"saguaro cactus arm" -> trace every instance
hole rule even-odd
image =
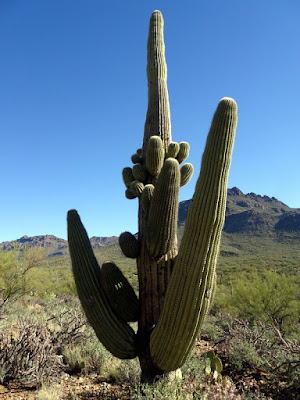
[[[76,210],[70,210],[68,213],[68,237],[70,254],[72,262],[72,266],[79,298],[89,321],[99,339],[110,352],[117,357],[123,359],[128,359],[136,357],[135,337],[135,333],[129,324],[118,318],[112,309],[103,291],[101,271],[90,244],[89,239]]]
[[[237,106],[233,99],[223,98],[220,102],[213,119],[202,160],[201,171],[188,215],[186,227],[173,272],[168,287],[162,312],[157,325],[151,336],[150,347],[154,363],[159,368],[166,371],[175,370],[183,365],[195,340],[208,309],[213,287],[215,268],[219,249],[220,239],[225,217],[227,182],[234,140],[237,118]]]
[[[181,186],[183,186],[187,184],[190,180],[193,174],[194,170],[193,166],[191,163],[187,163],[182,166],[180,171],[181,175],[180,187]]]
[[[178,161],[173,158],[169,158],[165,162],[156,184],[151,202],[149,213],[147,229],[147,245],[149,253],[153,258],[158,258],[165,254],[175,246],[177,246],[177,231],[178,209],[178,205],[180,185],[180,174]]]
[[[121,319],[125,321],[137,321],[139,314],[139,302],[137,297],[132,287],[120,269],[112,262],[104,262],[101,269],[102,274],[103,286],[104,293],[116,315]]]

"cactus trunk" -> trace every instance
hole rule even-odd
[[[144,130],[143,146],[130,157],[134,165],[123,169],[123,178],[126,188],[125,196],[129,199],[138,199],[138,238],[126,231],[119,237],[119,244],[125,256],[136,259],[139,284],[139,299],[135,295],[129,283],[117,266],[112,263],[105,263],[100,269],[94,256],[85,231],[75,210],[69,212],[68,220],[69,244],[74,276],[80,299],[90,322],[102,343],[115,355],[120,358],[139,357],[142,372],[141,381],[152,383],[158,377],[176,371],[183,365],[194,343],[210,305],[216,285],[216,263],[225,213],[228,176],[237,120],[237,106],[234,100],[225,97],[221,100],[214,116],[202,160],[201,171],[196,187],[180,249],[177,245],[177,223],[180,186],[187,184],[193,173],[193,166],[189,163],[179,166],[189,155],[189,144],[185,142],[172,142],[163,31],[163,18],[158,10],[151,15],[147,51],[148,106]],[[126,321],[138,320],[138,332],[134,332]]]
[[[174,264],[174,259],[177,254],[177,245],[174,241],[172,250],[158,261],[149,252],[149,247],[146,243],[149,239],[148,223],[150,210],[145,210],[140,203],[138,214],[139,240],[141,244],[141,251],[137,261],[139,284],[140,303],[141,311],[138,326],[139,359],[142,371],[142,381],[152,382],[156,376],[165,373],[154,365],[150,351],[150,336],[159,319],[167,286]],[[155,144],[157,140],[148,148],[149,139],[157,136],[161,138],[163,154],[162,164],[171,141],[171,127],[169,101],[167,86],[167,68],[165,58],[165,49],[163,33],[163,19],[160,11],[153,11],[150,21],[147,49],[148,106],[144,130],[143,149],[144,162],[150,172],[148,183],[156,184],[156,169],[160,172],[159,168],[155,168],[161,158],[160,153]],[[155,227],[151,226],[151,235],[156,235]]]

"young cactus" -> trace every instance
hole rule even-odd
[[[220,375],[221,373],[223,368],[222,363],[220,359],[213,351],[209,351],[206,355],[205,364],[206,364],[205,371],[207,374],[213,374],[213,376],[216,380]]]
[[[216,285],[216,265],[225,213],[228,176],[237,121],[237,105],[232,98],[221,98],[213,119],[202,160],[201,170],[188,216],[185,230],[179,251],[177,244],[177,223],[180,186],[187,184],[193,174],[193,166],[189,163],[179,166],[189,156],[189,144],[185,142],[172,142],[169,104],[167,86],[167,71],[164,52],[163,19],[160,11],[155,10],[151,16],[147,49],[148,107],[144,131],[143,146],[132,156],[133,168],[127,167],[123,169],[123,178],[126,188],[126,198],[138,198],[138,237],[126,232],[121,234],[119,244],[126,257],[136,258],[139,286],[139,298],[136,297],[129,283],[118,268],[112,263],[105,263],[101,271],[94,256],[85,231],[76,212],[69,211],[69,245],[75,279],[80,299],[90,322],[103,344],[116,356],[130,358],[138,356],[142,372],[141,381],[152,383],[158,377],[179,369],[183,365],[193,346],[211,302]],[[138,332],[134,332],[126,322],[138,318]],[[214,359],[213,364],[219,369],[218,359]]]

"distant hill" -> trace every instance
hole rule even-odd
[[[68,241],[57,237],[53,235],[43,235],[32,237],[24,236],[14,241],[9,241],[1,243],[0,247],[5,250],[9,250],[17,246],[23,248],[40,247],[44,249],[46,256],[53,257],[58,256],[65,255],[69,254],[68,247]],[[95,236],[90,239],[93,248],[97,249],[101,247],[114,244],[118,241],[118,237],[114,236],[110,237],[95,237]]]
[[[224,255],[229,254],[238,254],[239,241],[238,237],[244,236],[255,237],[257,236],[267,238],[273,237],[282,241],[282,237],[292,237],[298,239],[300,245],[300,209],[292,209],[285,204],[273,197],[261,196],[254,193],[245,194],[237,188],[228,189],[228,192],[225,224],[223,230],[225,234],[222,240],[227,249],[220,250]],[[24,247],[41,247],[45,250],[45,254],[50,257],[68,255],[68,244],[66,240],[58,238],[52,235],[44,235],[31,237],[25,236],[15,241],[1,243],[0,246],[5,250],[9,250],[16,246]],[[93,236],[91,240],[92,247],[96,249],[106,246],[116,244],[118,240],[118,236],[106,237],[99,237]],[[180,203],[179,208],[179,238],[182,236],[189,206],[192,200],[188,200]]]
[[[285,204],[273,197],[261,196],[254,193],[245,194],[239,189],[235,187],[228,190],[227,196],[226,217],[223,231],[227,233],[242,233],[258,235],[287,232],[296,232],[300,233],[300,209],[294,209],[289,207]],[[186,220],[189,206],[192,200],[188,200],[180,203],[179,212],[179,225],[184,224]]]

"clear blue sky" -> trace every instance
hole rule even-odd
[[[154,9],[161,9],[165,21],[165,39],[173,141],[187,141],[192,145],[189,160],[195,167],[194,179],[181,191],[181,201],[192,197],[209,126],[219,100],[226,95],[235,98],[239,107],[239,121],[228,187],[238,186],[244,193],[252,192],[275,197],[292,207],[300,208],[300,50],[300,0],[213,0],[193,1],[89,0],[1,0],[0,5],[0,131],[1,137],[0,176],[0,241],[13,240],[25,235],[53,234],[66,239],[66,214],[68,209],[77,208],[90,235],[105,236],[117,235],[126,230],[137,232],[137,201],[125,199],[121,173],[123,167],[131,165],[130,156],[141,145],[147,104],[146,47],[149,19]]]

